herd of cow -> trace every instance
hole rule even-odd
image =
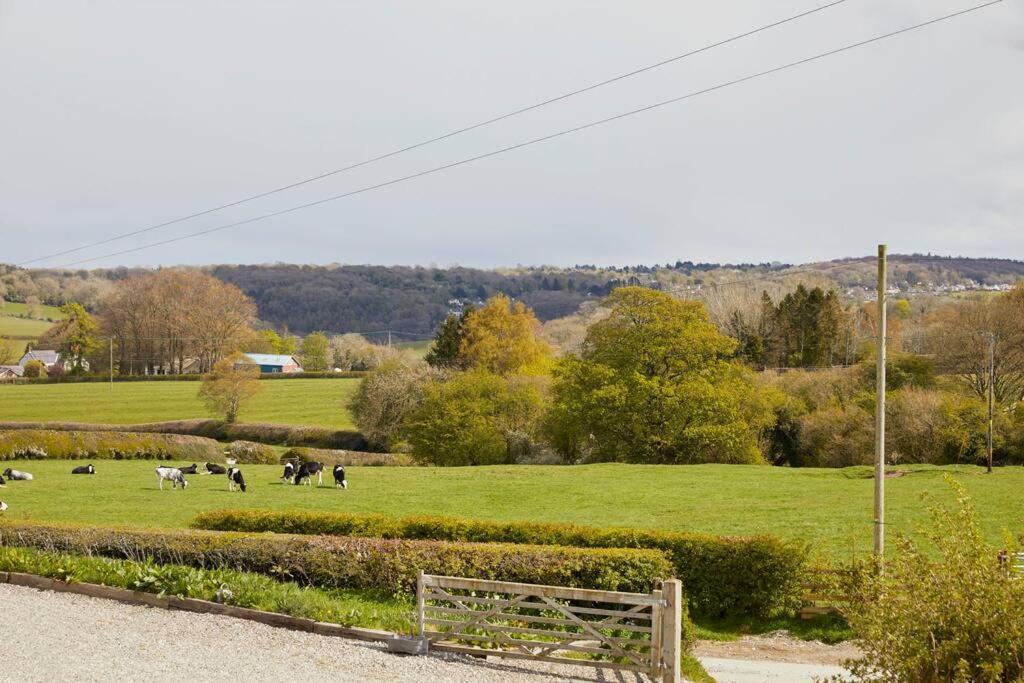
[[[196,463],[186,467],[158,466],[156,472],[159,490],[163,490],[163,481],[170,481],[173,489],[180,485],[183,490],[188,486],[185,474],[226,475],[229,491],[239,490],[244,493],[247,489],[243,474],[240,468],[236,467],[236,461],[229,459],[226,467],[215,463],[205,462],[201,473]],[[285,483],[300,485],[312,485],[312,478],[316,477],[318,486],[323,485],[323,473],[325,465],[319,462],[301,462],[289,461],[285,463],[282,479]],[[4,487],[7,481],[31,481],[35,477],[30,473],[8,468],[0,474],[0,487]],[[332,469],[336,488],[348,489],[345,467],[339,464]],[[72,474],[83,474],[92,475],[96,473],[95,467],[91,464],[73,468]],[[0,512],[6,511],[8,507],[7,503],[0,501]]]

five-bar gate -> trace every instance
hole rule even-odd
[[[679,682],[681,586],[678,580],[664,581],[660,588],[648,594],[629,593],[503,582],[420,574],[417,601],[419,634],[430,641],[430,649],[473,655],[488,655],[641,672],[659,681]]]

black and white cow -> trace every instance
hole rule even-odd
[[[179,483],[183,490],[188,486],[181,469],[167,466],[161,466],[156,468],[156,474],[160,490],[162,490],[162,481],[167,480],[172,482],[172,489],[177,487]]]
[[[303,462],[299,467],[296,473],[294,482],[297,486],[303,483],[312,486],[312,477],[314,474],[317,476],[318,486],[322,485],[324,463],[316,462]]]
[[[296,469],[295,463],[291,461],[286,461],[284,467],[284,471],[282,477],[282,481],[286,483],[292,483],[294,479],[295,475]]]
[[[7,468],[2,473],[3,477],[10,481],[30,481],[34,479],[33,475],[29,473]]]
[[[179,467],[178,469],[184,474],[198,474],[197,466],[194,462],[192,465],[185,467]]]
[[[336,486],[347,490],[347,483],[344,465],[338,464],[333,467],[333,474]]]
[[[0,487],[5,487],[6,485],[6,483],[3,476],[0,476]]]
[[[212,474],[217,475],[227,474],[226,468],[217,464],[208,462],[204,464],[205,471],[201,474],[208,475]]]
[[[95,469],[93,465],[89,464],[90,465],[76,467],[72,470],[72,474],[95,474]]]
[[[230,467],[227,472],[227,476],[229,483],[229,491],[234,491],[236,487],[242,492],[246,492],[246,486],[241,469],[234,467]]]

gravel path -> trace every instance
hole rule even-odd
[[[387,653],[381,644],[360,642],[281,629],[233,618],[126,605],[111,601],[0,584],[0,639],[4,651],[0,680],[54,683],[65,681],[286,681],[290,680],[348,682],[391,681],[442,682],[507,682],[546,681],[550,683],[579,680],[639,683],[647,677],[578,667],[473,659],[450,655],[403,657]]]

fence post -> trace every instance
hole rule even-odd
[[[681,582],[677,579],[670,579],[663,582],[662,587],[662,593],[665,603],[663,610],[661,638],[662,683],[681,683],[681,605],[682,597]]]
[[[417,586],[417,617],[418,635],[423,638],[425,629],[424,622],[424,610],[425,596],[424,583],[424,573],[421,569],[418,573]]]

